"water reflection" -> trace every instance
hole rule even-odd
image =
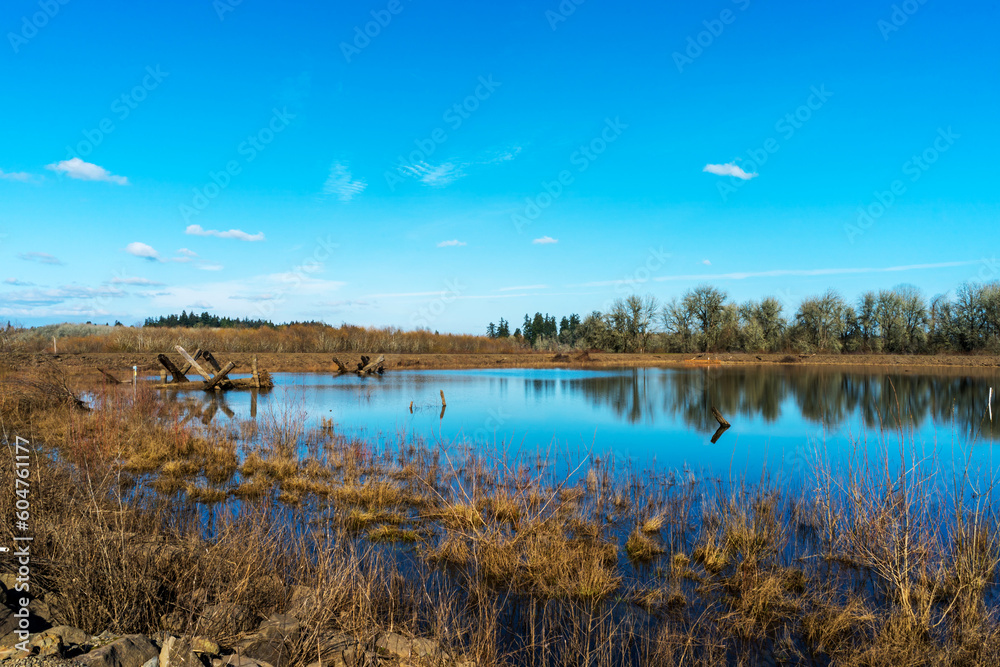
[[[593,405],[611,408],[620,418],[631,423],[654,423],[666,417],[679,418],[692,429],[709,432],[717,426],[711,412],[713,405],[724,414],[775,422],[783,418],[782,407],[792,400],[803,418],[817,424],[838,426],[860,417],[865,428],[920,429],[928,419],[936,423],[954,423],[964,437],[998,439],[1000,415],[989,417],[987,403],[990,387],[1000,386],[1000,376],[993,374],[977,376],[907,372],[868,373],[819,367],[799,368],[728,368],[663,370],[655,369],[630,369],[611,375],[573,378],[564,381],[567,390],[582,393]],[[526,392],[539,386],[537,382],[526,383]],[[546,383],[542,390],[549,395],[554,389]]]

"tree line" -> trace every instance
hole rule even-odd
[[[915,286],[907,285],[864,293],[852,304],[833,290],[804,300],[787,317],[781,302],[773,297],[736,303],[723,290],[704,284],[662,304],[655,296],[633,295],[615,300],[606,312],[594,311],[581,320],[576,314],[562,319],[557,329],[554,317],[537,313],[511,335],[507,321],[501,318],[499,327],[491,322],[486,331],[490,338],[512,337],[535,349],[549,349],[561,345],[619,352],[740,352],[917,353],[986,351],[1000,354],[1000,282],[963,284],[952,296],[945,294],[927,300]]]
[[[265,326],[274,327],[273,323],[267,320],[259,319],[219,317],[206,311],[199,314],[182,310],[181,315],[173,314],[157,318],[149,317],[143,322],[143,327],[201,327],[247,329],[258,329]]]

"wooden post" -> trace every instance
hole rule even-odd
[[[172,376],[172,381],[175,383],[179,383],[188,382],[185,373],[178,369],[170,359],[165,354],[159,354],[157,358],[161,364]]]
[[[257,415],[257,404],[258,390],[251,390],[250,416],[255,419]]]
[[[167,371],[161,369],[159,373],[160,377],[160,380],[162,384],[166,384],[167,380]]]
[[[411,401],[409,405],[409,410],[410,414],[413,414],[413,407],[414,403],[411,399]]]
[[[52,336],[53,348],[53,354],[57,354],[57,341],[56,336]]]
[[[212,376],[186,351],[180,345],[176,345],[175,349],[191,364],[191,368],[200,375],[208,382],[212,381]]]
[[[207,391],[214,389],[219,383],[225,379],[227,374],[233,370],[236,365],[234,362],[230,361],[214,376],[210,378],[204,388]]]
[[[253,383],[255,388],[259,388],[260,384],[258,372],[257,357],[255,354],[252,358],[252,375]]]
[[[442,407],[446,407],[446,403],[445,396],[443,390],[440,390],[440,394],[442,405]]]

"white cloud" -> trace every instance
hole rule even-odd
[[[255,234],[250,234],[238,229],[231,229],[227,231],[211,230],[205,230],[200,225],[192,224],[185,229],[185,234],[200,236],[210,236],[219,238],[234,239],[252,242],[259,241],[263,241],[265,237],[263,232],[259,232]],[[193,252],[190,256],[195,256]]]
[[[181,248],[176,252],[180,255],[185,256],[191,258],[198,257],[197,253],[189,249],[185,248]]]
[[[435,166],[425,162],[421,162],[410,166],[402,167],[403,171],[426,185],[434,187],[443,187],[457,180],[465,175],[463,167],[450,162],[446,162]]]
[[[540,285],[515,286],[500,288],[497,291],[501,292],[530,290],[547,289],[550,285],[542,284],[538,284]]]
[[[239,295],[233,295],[229,297],[229,299],[238,300],[243,300],[253,302],[260,302],[273,301],[279,299],[280,297],[273,293],[261,293],[263,294]]]
[[[6,172],[0,169],[0,179],[24,182],[28,182],[33,179],[31,174],[24,172]]]
[[[160,257],[157,251],[150,245],[140,242],[131,242],[123,249],[128,253],[134,256],[153,261],[160,261]]]
[[[85,162],[79,158],[74,158],[48,165],[47,169],[64,174],[73,179],[91,181],[102,181],[122,185],[128,185],[128,181],[125,177],[114,175],[98,165]]]
[[[751,173],[747,173],[740,167],[734,163],[730,162],[725,164],[707,164],[702,171],[717,175],[724,176],[730,176],[738,178],[742,180],[749,180],[758,176],[757,172]]]
[[[531,242],[534,244],[554,244],[558,243],[558,240],[548,236],[543,236],[543,237],[535,239]]]
[[[3,283],[14,286],[27,287],[31,287],[36,284],[28,281],[23,281],[16,278],[8,278]]]
[[[460,241],[456,239],[439,242],[436,247],[448,247],[467,246],[466,242]]]
[[[218,264],[202,263],[197,266],[198,269],[206,271],[218,271],[222,270],[225,266]]]
[[[711,265],[711,261],[707,259],[703,259],[701,263],[704,265],[709,266]]]
[[[110,282],[111,284],[122,285],[145,286],[162,286],[164,283],[154,281],[146,278],[136,277],[123,278],[115,277]]]
[[[19,253],[18,257],[23,260],[52,265],[61,265],[64,263],[57,258],[47,253],[39,252],[29,252],[25,253]]]
[[[323,188],[324,194],[337,197],[341,201],[349,201],[366,190],[367,184],[363,179],[354,179],[348,165],[336,161],[331,167],[328,177]]]

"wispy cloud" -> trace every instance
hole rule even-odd
[[[543,284],[536,285],[520,286],[515,286],[499,288],[497,291],[502,292],[515,291],[534,290],[545,289],[549,288],[549,285]]]
[[[225,266],[218,264],[206,263],[202,263],[196,266],[199,270],[210,271],[221,271]]]
[[[234,239],[251,242],[262,241],[265,239],[264,232],[259,232],[255,234],[250,234],[238,229],[231,229],[227,231],[213,230],[205,230],[200,225],[192,224],[185,229],[185,234],[199,236],[208,236],[227,239]]]
[[[18,257],[23,260],[52,265],[61,265],[65,263],[50,254],[41,252],[28,252],[26,253],[19,253]]]
[[[31,287],[36,284],[28,281],[23,281],[19,279],[15,278],[8,278],[3,283],[14,286],[25,287]]]
[[[403,298],[418,297],[441,296],[449,293],[443,289],[438,291],[420,292],[396,293],[386,293],[365,295],[361,298],[367,298],[371,299],[380,298]]]
[[[138,277],[131,277],[125,278],[115,277],[110,282],[110,284],[119,285],[144,286],[163,286],[164,283],[151,280],[146,278]]]
[[[542,236],[544,237],[534,239],[532,242],[534,244],[554,244],[558,243],[558,239],[555,239],[549,236]]]
[[[112,174],[104,168],[94,164],[86,162],[77,157],[45,166],[47,169],[64,174],[73,179],[89,181],[102,181],[122,185],[129,185],[127,178]]]
[[[263,294],[240,295],[233,295],[228,298],[230,299],[237,300],[241,300],[253,302],[264,302],[278,300],[280,296],[273,293],[261,293]]]
[[[745,180],[749,180],[758,176],[758,173],[748,173],[734,163],[730,162],[725,164],[707,164],[702,171],[722,176],[730,176]]]
[[[197,253],[187,248],[181,248],[176,252],[180,255],[191,258],[198,257]]]
[[[6,172],[0,168],[0,179],[23,182],[27,182],[31,181],[33,177],[31,174],[24,172]]]
[[[711,261],[707,259],[704,259],[700,262],[704,265],[709,266],[711,265]]]
[[[109,287],[93,288],[74,286],[64,286],[56,289],[32,289],[5,293],[0,296],[0,304],[11,304],[33,306],[42,306],[59,304],[69,300],[88,299],[99,297],[115,298],[127,296],[125,292],[119,289]]]
[[[125,252],[137,257],[152,261],[161,261],[159,253],[151,246],[145,243],[139,242],[131,242],[124,248]]]
[[[456,239],[439,242],[436,247],[449,247],[466,246],[467,243]]]
[[[364,191],[368,183],[362,179],[355,179],[347,164],[338,161],[333,164],[323,188],[324,194],[337,197],[341,201],[349,201]]]
[[[443,187],[457,180],[465,175],[463,167],[450,162],[442,163],[438,165],[432,165],[426,162],[420,162],[413,165],[404,167],[403,171],[426,185],[433,187]]]

